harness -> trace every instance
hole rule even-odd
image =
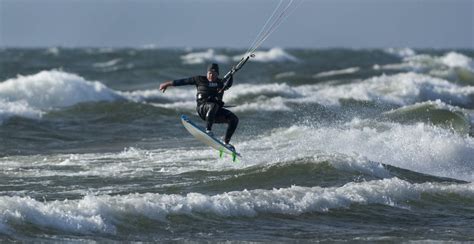
[[[209,82],[206,80],[202,79],[198,82],[197,87],[197,92],[196,99],[198,103],[198,105],[208,102],[223,103],[222,101],[223,93],[219,93],[219,90],[223,88],[224,86],[223,82],[219,80],[215,82]]]

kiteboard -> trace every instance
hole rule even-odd
[[[181,115],[181,121],[183,125],[191,135],[193,135],[195,138],[209,146],[219,151],[220,158],[225,153],[231,155],[234,162],[236,161],[237,156],[240,157],[242,156],[234,149],[225,145],[223,142],[211,135],[205,132],[205,129],[197,125],[192,121],[185,115]]]

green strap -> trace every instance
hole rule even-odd
[[[236,161],[236,157],[237,157],[236,153],[232,153],[232,158],[234,163]]]

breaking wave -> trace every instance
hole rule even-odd
[[[474,184],[453,184],[431,183],[413,184],[397,178],[349,183],[339,187],[309,187],[293,186],[286,188],[267,190],[258,189],[254,190],[235,191],[214,195],[207,195],[199,193],[189,193],[185,195],[148,193],[110,196],[111,195],[87,195],[81,199],[73,200],[43,202],[27,197],[18,197],[0,196],[0,232],[7,233],[14,228],[12,224],[18,227],[29,223],[41,229],[54,229],[74,233],[82,233],[86,234],[97,233],[114,234],[118,232],[121,226],[128,226],[127,221],[130,216],[153,220],[153,225],[164,225],[168,216],[177,215],[183,215],[192,216],[209,214],[225,218],[232,217],[253,217],[264,214],[301,215],[301,214],[326,212],[335,209],[348,208],[355,204],[363,205],[380,204],[398,208],[406,208],[411,202],[422,201],[428,195],[454,195],[470,199],[474,198]]]

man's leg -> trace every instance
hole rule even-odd
[[[224,139],[224,141],[227,145],[230,142],[231,138],[237,127],[239,120],[237,116],[235,114],[228,110],[223,108],[220,108],[217,112],[215,119],[215,123],[227,123],[228,125]]]
[[[211,131],[213,123],[215,122],[217,111],[218,113],[219,107],[216,103],[212,103],[208,102],[207,103],[200,105],[197,109],[197,111],[199,115],[202,119],[206,121],[206,130]]]

